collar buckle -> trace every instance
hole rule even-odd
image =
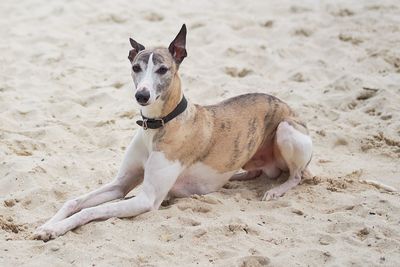
[[[147,123],[148,119],[146,118],[144,119],[143,120],[143,129],[146,130],[148,129],[148,127]]]

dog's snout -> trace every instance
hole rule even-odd
[[[150,97],[150,93],[149,90],[145,89],[143,89],[141,90],[137,92],[136,91],[135,97],[138,103],[141,104],[146,104],[148,101]]]

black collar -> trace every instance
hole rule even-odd
[[[145,130],[149,129],[147,128],[153,129],[157,129],[164,126],[165,124],[176,117],[183,112],[184,112],[187,107],[187,101],[185,97],[183,95],[182,99],[172,112],[170,113],[166,116],[162,118],[156,119],[148,118],[144,116],[143,115],[141,111],[141,115],[143,120],[139,120],[135,122],[140,126]]]

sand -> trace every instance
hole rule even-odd
[[[21,1],[1,0],[0,9],[0,266],[158,266],[400,266],[400,195],[361,181],[372,180],[399,190],[400,186],[400,7],[398,0],[368,1],[229,1],[97,1]],[[34,229],[55,213],[67,199],[86,193],[111,180],[116,173],[126,146],[139,127],[134,123],[139,111],[133,100],[133,90],[128,59],[129,36],[145,45],[169,45],[183,22],[188,26],[187,57],[180,68],[186,97],[195,103],[210,104],[242,93],[261,92],[273,94],[287,102],[307,121],[315,147],[311,169],[314,175],[277,201],[261,202],[260,198],[267,189],[283,181],[285,176],[276,181],[263,177],[247,182],[231,182],[219,191],[208,195],[175,200],[158,210],[129,219],[113,219],[88,224],[47,243],[29,239]]]

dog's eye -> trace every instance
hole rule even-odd
[[[156,72],[156,73],[161,75],[165,74],[168,70],[168,68],[163,66],[161,66]]]
[[[141,70],[141,69],[140,65],[136,64],[132,66],[132,70],[136,73],[140,72]]]

